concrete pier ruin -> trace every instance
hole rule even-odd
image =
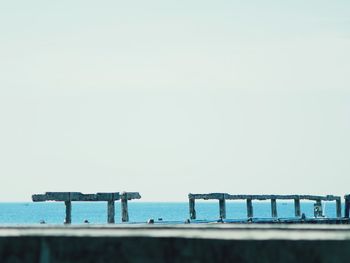
[[[219,206],[219,219],[227,219],[226,210],[226,201],[242,200],[246,202],[247,218],[249,222],[253,222],[254,211],[253,210],[253,200],[263,201],[270,200],[271,204],[271,220],[266,222],[275,223],[279,223],[282,221],[278,220],[277,200],[294,200],[294,206],[295,218],[283,221],[282,223],[349,223],[350,197],[349,195],[344,196],[345,204],[344,218],[342,215],[341,197],[332,195],[321,196],[313,195],[234,195],[226,193],[190,194],[188,195],[189,201],[189,213],[192,220],[196,219],[196,215],[195,200],[201,199],[204,200],[218,200]],[[314,201],[314,218],[310,220],[303,218],[300,203],[301,200]],[[336,218],[323,218],[322,202],[336,202],[335,208],[336,210]]]
[[[122,222],[129,222],[128,201],[135,199],[140,199],[141,195],[137,192],[126,192],[118,193],[120,192],[107,193],[85,194],[78,192],[47,192],[44,194],[36,194],[32,195],[32,202],[42,202],[49,201],[64,202],[66,209],[65,224],[71,224],[72,220],[72,202],[76,201],[85,202],[99,202],[103,201],[107,202],[107,222],[111,224],[115,222],[115,201],[121,200],[122,213]]]

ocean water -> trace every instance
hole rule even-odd
[[[63,202],[51,202],[35,203],[0,203],[0,225],[13,225],[38,224],[43,220],[48,224],[62,224],[65,217],[65,207]],[[160,217],[163,222],[177,223],[182,222],[189,218],[189,210],[187,202],[148,202],[132,201],[128,203],[130,223],[143,223],[152,218],[157,222]],[[105,224],[107,219],[107,202],[72,202],[72,224],[81,224],[87,219],[91,224]],[[197,220],[204,220],[213,221],[219,219],[219,207],[218,202],[206,201],[197,201],[196,206]],[[226,201],[226,209],[227,219],[242,219],[246,218],[246,206],[245,202],[235,201]],[[259,218],[269,218],[271,214],[270,202],[262,201],[253,202],[254,212],[254,217]],[[294,217],[294,202],[277,202],[278,218],[289,218]],[[336,217],[335,202],[325,202],[323,205],[323,212],[326,217]],[[308,217],[313,217],[313,202],[301,202],[301,212]],[[120,202],[116,202],[116,223],[121,223],[120,206]]]

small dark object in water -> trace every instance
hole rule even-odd
[[[87,224],[90,222],[86,219],[85,218],[84,223],[88,223]]]
[[[45,220],[40,220],[40,224],[46,224]]]
[[[190,222],[191,224],[190,219],[186,219],[184,223],[186,224],[190,224]]]
[[[303,221],[304,219],[305,221],[306,217],[305,213],[302,213],[301,218]]]
[[[147,222],[147,224],[154,224],[154,219],[149,219]]]
[[[162,218],[158,218],[158,221],[163,221],[163,219]]]

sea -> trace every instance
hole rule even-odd
[[[0,203],[0,225],[26,225],[39,224],[44,222],[47,224],[63,224],[65,216],[65,206],[63,202],[42,202],[37,203],[29,202],[22,202],[18,203]],[[129,224],[140,223],[146,223],[149,219],[153,219],[157,223],[164,223],[177,224],[185,222],[189,217],[189,206],[187,202],[150,202],[132,201],[128,203],[129,213]],[[106,224],[107,220],[107,202],[72,202],[72,224],[82,224],[87,221],[91,224]],[[219,207],[218,202],[206,201],[197,201],[196,206],[197,222],[209,222],[219,220]],[[247,219],[246,206],[246,202],[234,201],[232,202],[226,202],[226,219]],[[271,218],[271,206],[270,202],[264,201],[253,202],[254,212],[254,218]],[[294,218],[294,203],[287,201],[285,202],[277,202],[278,218]],[[323,202],[323,212],[326,217],[332,218],[336,218],[336,211],[335,202]],[[308,218],[314,217],[314,202],[307,202],[301,202],[301,211]],[[120,202],[115,202],[115,219],[116,223],[121,223],[121,209]]]

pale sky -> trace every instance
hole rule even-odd
[[[140,191],[143,201],[187,201],[187,193],[224,192],[235,194],[345,194],[350,192],[350,0],[237,1],[175,0],[126,1],[48,0],[26,1],[3,1],[0,5],[0,168],[1,182],[0,201],[30,201],[31,194],[49,191],[77,191],[87,193],[110,191]]]

